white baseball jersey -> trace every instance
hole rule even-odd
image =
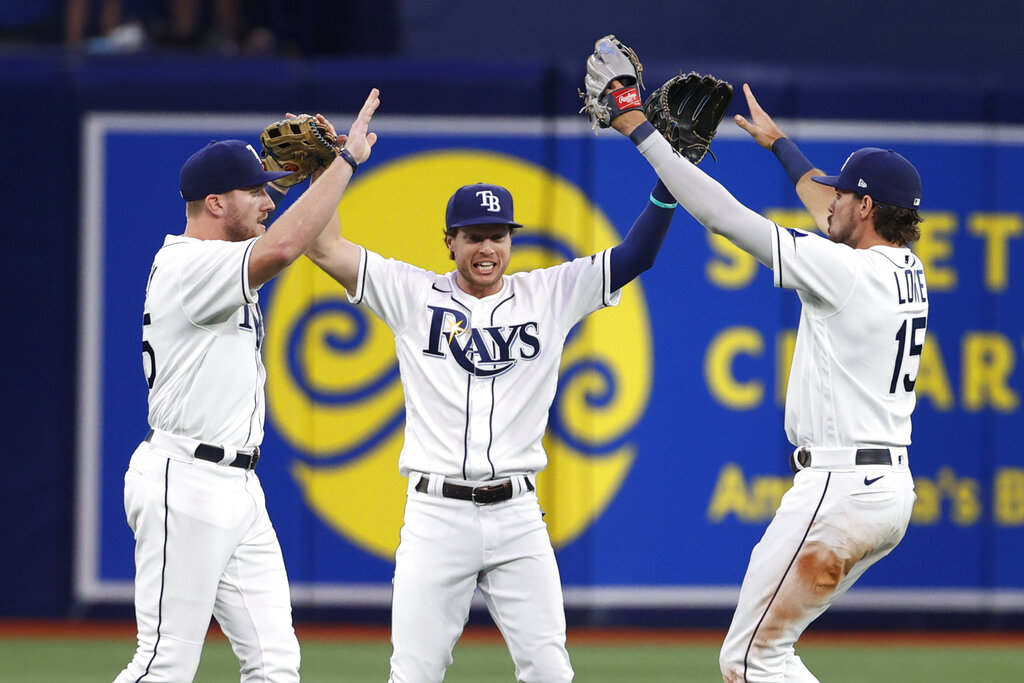
[[[406,416],[405,443],[398,463],[404,477],[414,470],[467,480],[487,480],[543,470],[548,462],[542,444],[549,408],[554,398],[564,342],[572,327],[588,314],[604,306],[618,305],[620,291],[610,292],[609,250],[549,268],[505,276],[501,292],[480,299],[458,289],[455,271],[442,276],[363,249],[356,291],[348,294],[352,303],[365,304],[388,325],[394,334],[405,396]]]
[[[788,438],[796,446],[835,447],[869,445],[907,446],[911,440],[911,414],[915,406],[914,388],[926,332],[928,296],[923,265],[909,249],[881,246],[857,250],[812,233],[773,226],[772,234],[774,285],[796,290],[803,304],[787,392],[785,425]]]
[[[212,614],[216,617],[240,661],[241,681],[299,682],[300,650],[292,625],[288,580],[281,549],[266,508],[264,492],[255,471],[232,465],[234,457],[216,463],[194,456],[198,442],[230,451],[252,451],[263,439],[265,372],[260,353],[264,332],[257,296],[248,279],[249,258],[256,239],[234,242],[167,236],[153,263],[147,286],[143,324],[143,365],[149,386],[149,423],[154,430],[133,452],[125,477],[124,499],[126,518],[136,538],[135,606],[139,637],[137,651],[115,683],[145,680],[193,681]]]
[[[143,332],[143,361],[149,388],[149,426],[205,443],[248,450],[262,443],[265,414],[264,390],[265,370],[260,353],[264,332],[257,292],[248,284],[249,257],[256,238],[241,242],[205,240],[169,235],[154,260],[147,287]]]
[[[797,446],[848,447],[863,445],[909,445],[911,432],[911,413],[915,405],[914,384],[917,376],[927,323],[928,297],[923,266],[909,249],[883,246],[857,250],[805,231],[782,228],[738,202],[723,186],[674,152],[662,135],[650,135],[638,147],[682,206],[708,229],[725,237],[772,269],[776,286],[797,290],[803,304],[786,403],[786,432],[791,442]],[[887,354],[886,362],[880,362],[879,354]]]

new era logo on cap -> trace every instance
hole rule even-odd
[[[505,224],[511,227],[521,227],[521,224],[514,221],[513,201],[510,192],[501,186],[479,183],[460,187],[449,200],[446,212],[446,225],[449,229],[484,224]]]
[[[870,147],[857,150],[848,157],[838,176],[813,176],[812,180],[821,184],[860,194],[870,195],[875,201],[905,208],[915,208],[920,206],[922,186],[920,176],[912,164],[905,158],[892,150]]]

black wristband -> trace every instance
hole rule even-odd
[[[788,138],[782,137],[774,141],[771,147],[771,151],[778,159],[789,176],[792,183],[796,185],[802,176],[816,167],[804,155],[795,143]]]
[[[351,166],[353,174],[355,173],[358,168],[358,162],[354,158],[351,153],[346,148],[342,147],[339,152],[339,156],[342,158]]]

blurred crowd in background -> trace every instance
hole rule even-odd
[[[398,42],[397,0],[375,0],[370,3],[345,0],[31,0],[0,0],[0,45],[8,49],[36,45],[52,45],[87,54],[121,54],[152,50],[187,50],[231,55],[261,56],[386,55],[396,53]]]

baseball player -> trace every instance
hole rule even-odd
[[[676,205],[661,182],[620,246],[549,268],[507,275],[515,223],[512,196],[506,188],[483,183],[459,187],[447,203],[444,241],[456,270],[441,275],[368,251],[327,228],[307,254],[347,290],[349,301],[373,310],[393,331],[405,396],[406,428],[398,469],[408,480],[408,495],[395,568],[392,613],[391,683],[441,682],[468,617],[474,590],[479,588],[510,649],[518,681],[557,683],[572,680],[573,674],[565,644],[566,626],[558,567],[536,494],[536,474],[548,464],[542,441],[555,392],[563,345],[572,327],[592,311],[619,303],[621,288],[653,264]]]
[[[149,433],[133,454],[125,477],[124,508],[136,540],[135,604],[138,627],[138,649],[115,683],[193,681],[211,616],[215,616],[241,663],[241,681],[299,682],[300,649],[292,625],[289,588],[281,550],[266,508],[263,490],[255,472],[263,436],[265,369],[260,355],[265,326],[259,305],[258,289],[299,257],[332,217],[357,164],[367,159],[377,136],[366,131],[379,100],[373,89],[347,135],[347,155],[332,163],[267,233],[263,224],[275,206],[264,186],[290,172],[267,172],[253,147],[241,140],[214,141],[191,156],[181,169],[180,184],[187,220],[184,235],[168,235],[155,257],[147,285],[143,321],[143,363],[149,390]]]
[[[737,118],[738,123],[778,156],[827,236],[781,227],[740,204],[723,187],[676,153],[640,112],[629,111],[615,118],[611,126],[631,137],[682,206],[710,231],[723,235],[773,270],[775,286],[795,290],[803,303],[787,393],[785,426],[788,438],[796,448],[791,459],[795,480],[750,558],[733,620],[721,651],[720,668],[725,682],[811,682],[816,680],[793,651],[802,631],[873,564],[897,546],[907,529],[915,496],[908,460],[914,392],[927,321],[928,295],[923,266],[907,245],[919,238],[921,179],[910,161],[890,150],[866,147],[851,154],[837,176],[822,176],[757,105],[749,88],[745,88],[752,120]]]

